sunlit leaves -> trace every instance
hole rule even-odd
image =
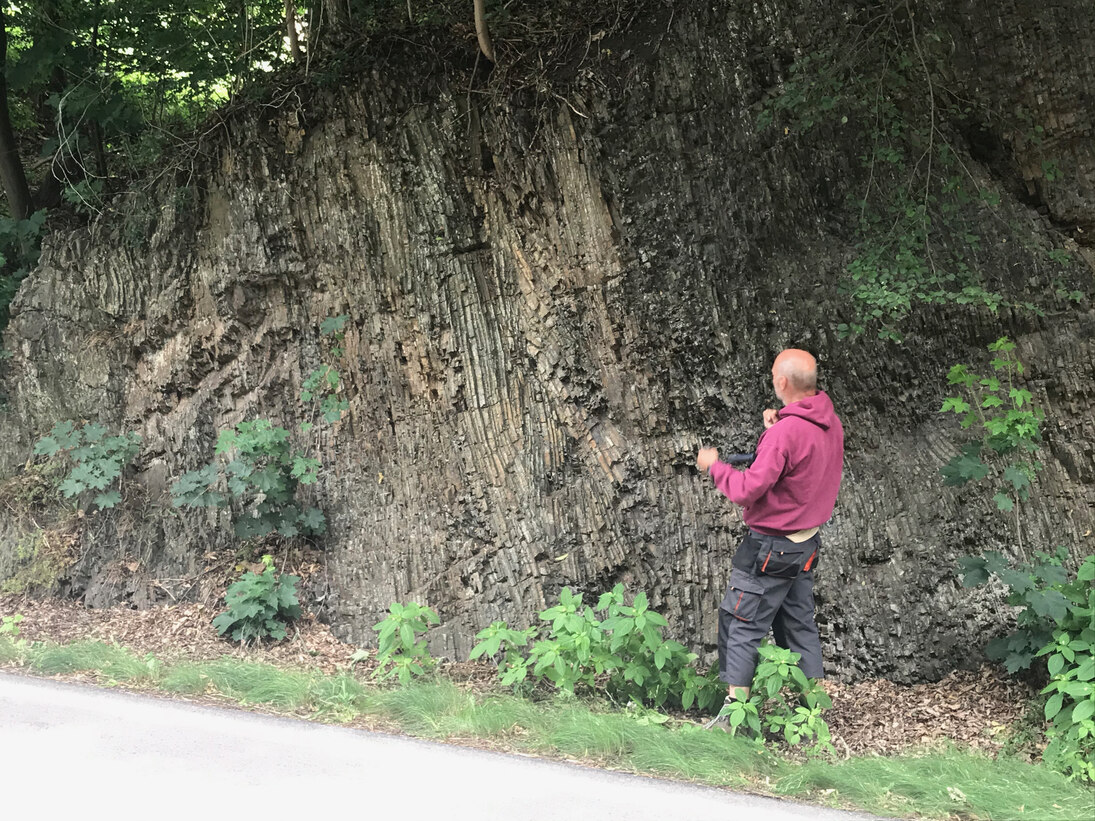
[[[94,122],[110,160],[124,165],[138,159],[138,147],[144,136],[168,135],[174,127],[193,124],[214,105],[221,104],[244,77],[274,69],[289,58],[282,43],[284,4],[266,1],[237,4],[199,0],[182,4],[156,0],[103,0],[92,3],[31,1],[12,6],[6,11],[9,39],[9,83],[13,93],[31,101],[44,97],[52,108],[45,128],[29,128],[61,137],[68,155],[79,158],[96,150],[89,125]],[[57,140],[43,152],[49,154],[61,147]]]

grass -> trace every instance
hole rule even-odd
[[[312,680],[310,687],[311,707],[317,717],[331,719],[337,721],[350,721],[359,713],[357,705],[363,701],[367,692],[366,688],[353,676],[344,673],[333,676],[320,676]]]
[[[134,682],[152,679],[158,663],[150,660],[142,660],[126,649],[116,645],[93,641],[82,641],[64,645],[29,645],[25,652],[26,661],[32,669],[49,675],[66,674],[77,672],[94,672],[110,680],[121,682]]]
[[[479,739],[507,749],[596,762],[614,768],[705,784],[757,790],[835,805],[857,807],[884,814],[915,815],[932,818],[1061,821],[1095,817],[1095,793],[1045,766],[1003,757],[994,759],[954,749],[893,758],[865,757],[839,761],[816,759],[800,764],[782,760],[747,741],[686,723],[646,724],[640,716],[569,697],[543,703],[507,694],[475,694],[441,678],[393,688],[364,683],[347,672],[329,676],[316,671],[288,670],[227,657],[212,662],[163,665],[151,658],[140,659],[124,648],[95,641],[60,645],[19,642],[0,635],[0,665],[22,665],[45,674],[91,671],[116,682],[150,683],[169,692],[192,695],[216,693],[246,704],[262,704],[278,710],[341,723],[365,716],[393,721],[409,735],[439,739]]]
[[[542,704],[510,695],[476,696],[446,681],[416,682],[407,687],[373,692],[362,704],[365,713],[397,721],[404,731],[420,737],[496,739],[518,750],[596,761],[613,767],[719,785],[749,786],[748,775],[756,775],[763,760],[752,743],[687,725],[669,731],[657,724],[643,724],[631,715],[566,698]]]
[[[976,753],[951,749],[918,756],[857,758],[833,764],[814,760],[788,770],[776,780],[776,792],[788,795],[800,795],[815,791],[832,790],[843,799],[875,812],[886,813],[915,811],[926,816],[945,817],[949,814],[994,819],[1037,819],[1041,821],[1070,821],[1095,817],[1095,791],[1083,787],[1047,767],[1006,758],[991,759]]]
[[[237,700],[243,704],[264,704],[282,710],[294,712],[310,707],[312,702],[309,687],[312,676],[306,673],[292,670],[283,670],[270,665],[240,661],[226,657],[216,661],[197,664],[180,664],[167,670],[162,679],[162,686],[170,692],[189,694],[215,692]]]
[[[718,786],[743,786],[750,783],[746,775],[762,775],[763,762],[753,745],[738,739],[732,739],[724,733],[713,733],[697,728],[683,728],[668,739],[652,733],[648,744],[638,748],[631,753],[630,760],[636,770]]]

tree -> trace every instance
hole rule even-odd
[[[271,70],[287,62],[286,26],[296,9],[291,3],[243,0],[229,5],[212,0],[179,4],[161,0],[96,0],[90,3],[76,0],[33,0],[4,9],[7,95],[1,101],[0,126],[15,113],[20,124],[13,129],[24,149],[23,162],[32,156],[41,188],[40,205],[57,205],[63,196],[74,204],[94,207],[112,179],[125,178],[156,160],[163,147],[184,138],[202,116],[240,90],[250,72]],[[5,191],[14,215],[19,188],[5,176]],[[18,154],[12,151],[9,164],[14,171]]]
[[[0,4],[0,177],[12,217],[18,220],[28,219],[33,209],[31,196],[23,165],[19,155],[16,139],[10,120],[8,99],[7,62],[8,43],[7,32],[8,23],[4,8]]]
[[[65,203],[78,212],[99,212],[106,197],[141,177],[144,169],[157,168],[142,184],[151,185],[164,171],[159,162],[164,153],[188,142],[201,119],[243,89],[245,79],[255,73],[272,71],[289,60],[289,52],[300,54],[299,42],[294,44],[296,4],[288,0],[240,0],[227,5],[219,0],[196,0],[185,5],[165,0],[31,0],[18,4],[0,4],[0,182],[13,224],[0,223],[0,327],[6,325],[7,307],[21,279],[36,260],[43,215],[30,222],[34,209],[52,209]]]

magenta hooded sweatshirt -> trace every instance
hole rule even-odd
[[[762,433],[757,443],[755,460],[747,470],[740,471],[725,463],[717,461],[709,469],[718,490],[743,509],[743,519],[748,526],[761,533],[776,535],[791,533],[821,525],[831,517],[842,476],[844,429],[826,392],[820,392],[779,409],[777,422]]]

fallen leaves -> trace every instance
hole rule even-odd
[[[955,671],[938,682],[905,686],[881,679],[850,684],[826,680],[825,687],[832,698],[835,707],[825,714],[835,741],[839,738],[851,755],[866,754],[892,755],[913,747],[921,747],[949,741],[991,754],[1000,750],[1011,735],[1010,728],[1020,720],[1035,691],[1018,681],[1007,678],[995,669],[987,666],[975,671]]]
[[[89,609],[75,602],[55,599],[37,600],[8,596],[0,598],[0,613],[22,613],[25,617],[20,626],[20,638],[65,643],[80,640],[96,640],[119,643],[140,655],[151,653],[162,660],[206,661],[228,655],[276,665],[317,667],[326,673],[335,673],[339,666],[346,667],[355,648],[340,641],[331,634],[329,627],[307,618],[298,621],[290,641],[241,648],[239,644],[227,642],[219,638],[210,623],[216,611],[202,604],[182,603],[139,610],[118,606],[100,609]]]

